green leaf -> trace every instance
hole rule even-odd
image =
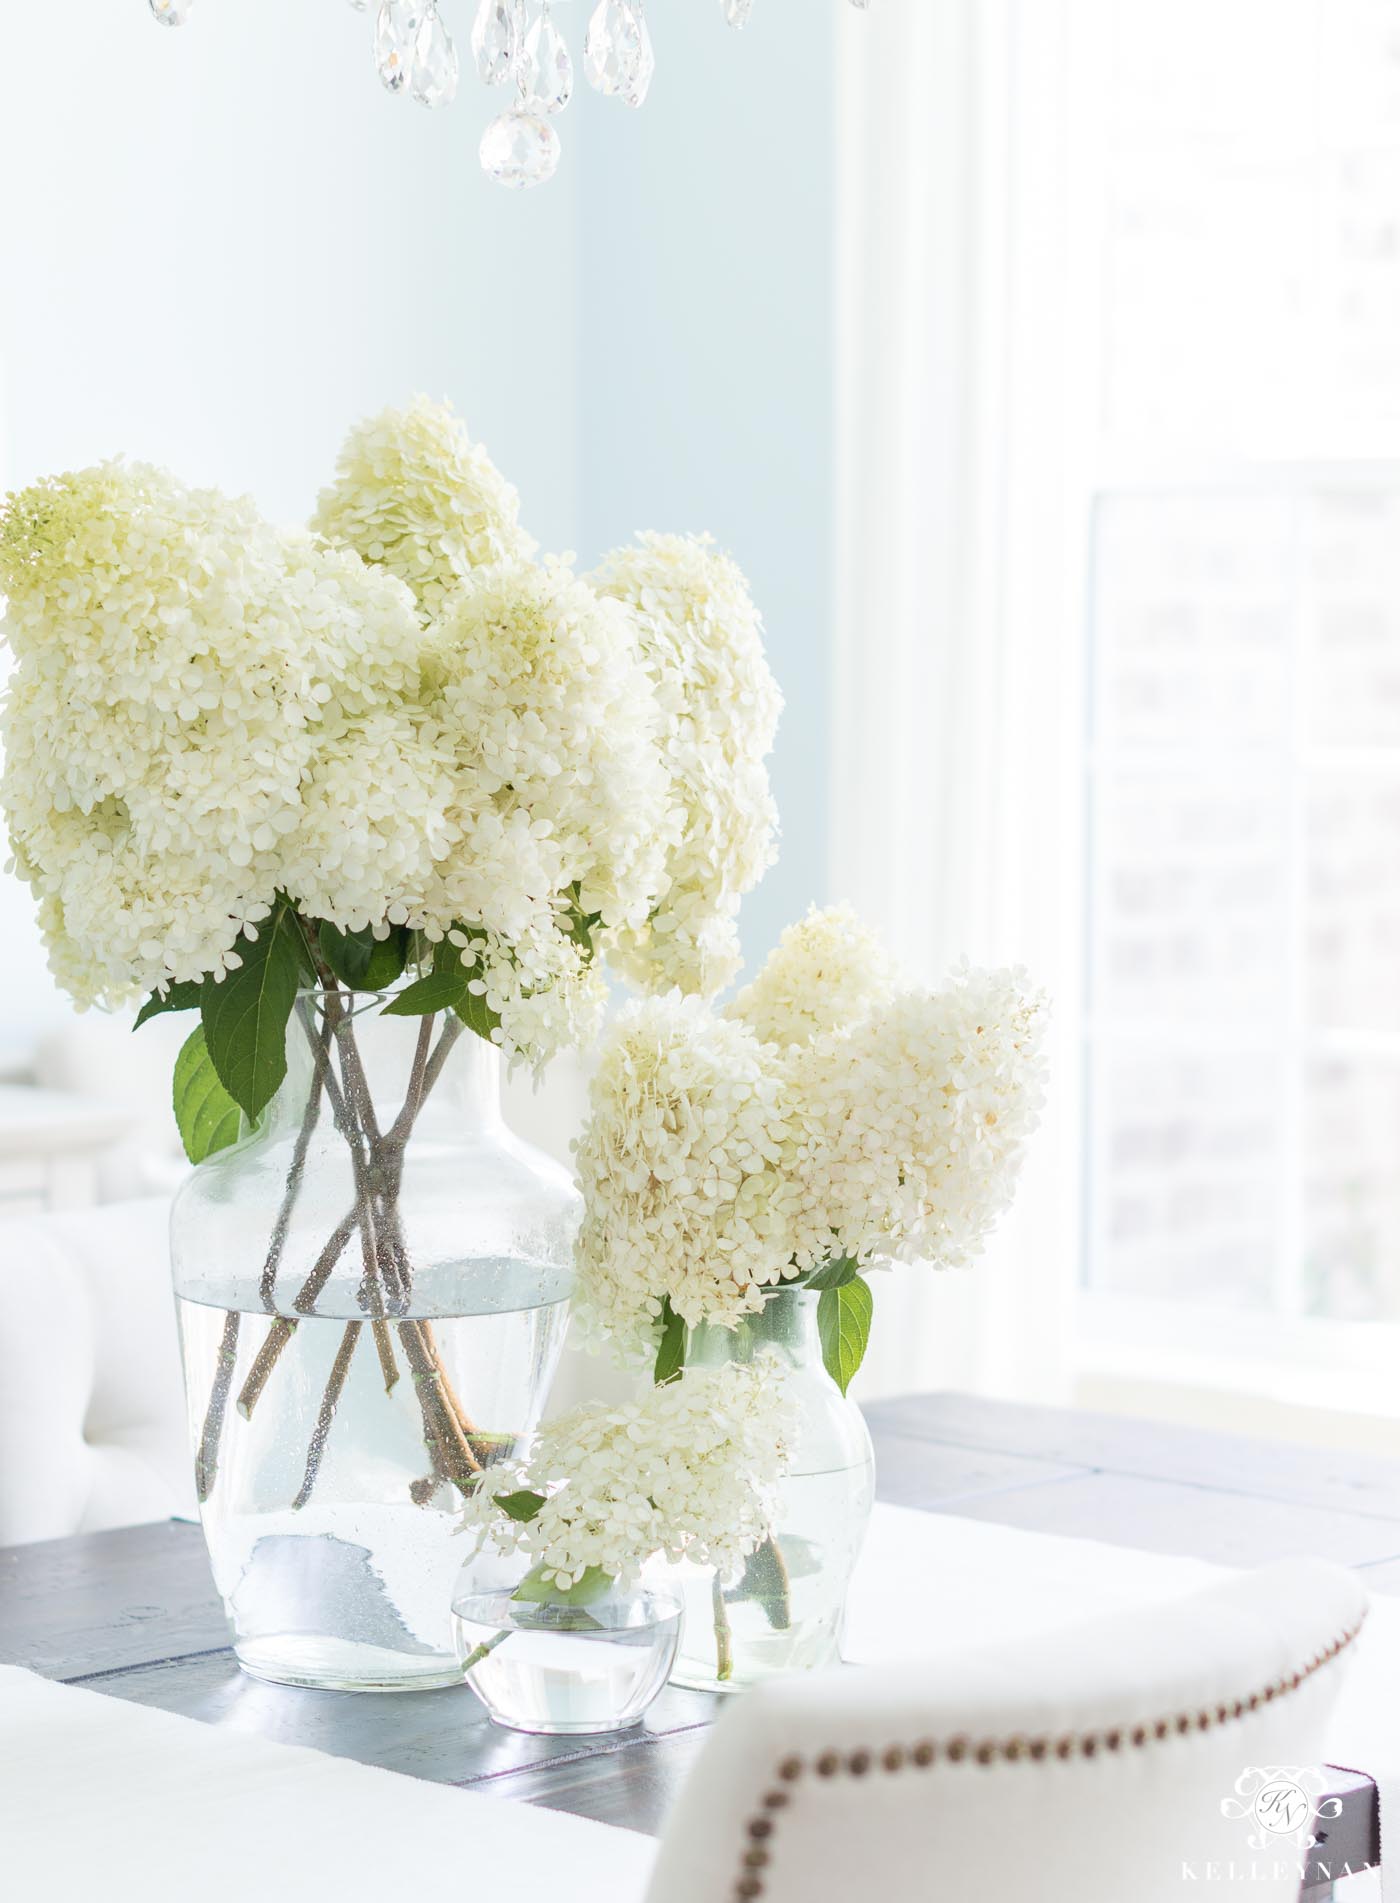
[[[494,1495],[494,1501],[511,1520],[526,1524],[535,1517],[545,1503],[545,1496],[535,1491],[523,1489],[512,1493]]]
[[[862,1362],[868,1341],[873,1311],[873,1300],[868,1283],[861,1277],[843,1285],[823,1290],[818,1303],[818,1326],[825,1368],[844,1395]]]
[[[296,949],[301,988],[318,988],[322,981],[322,974],[316,960],[306,923],[291,900],[285,899],[285,895],[278,895],[286,904],[286,921]]]
[[[203,981],[184,981],[170,985],[164,994],[154,993],[143,1004],[132,1027],[133,1031],[151,1019],[162,1014],[200,1008]]]
[[[488,1042],[495,1042],[492,1033],[500,1027],[501,1020],[499,1014],[490,1007],[485,998],[467,990],[453,1008],[464,1025]]]
[[[188,1038],[175,1061],[173,1084],[173,1107],[182,1142],[190,1161],[197,1164],[235,1142],[240,1134],[242,1121],[239,1108],[221,1084],[207,1050],[202,1023]]]
[[[220,983],[206,986],[202,1004],[202,1022],[209,1054],[225,1090],[253,1121],[258,1117],[282,1083],[286,1069],[286,1027],[295,1003],[299,979],[299,965],[295,942],[282,905],[260,926],[257,939],[240,943],[241,966],[229,972]]]
[[[512,1595],[513,1599],[524,1603],[584,1606],[604,1595],[613,1585],[613,1578],[599,1567],[590,1567],[573,1586],[562,1590],[552,1579],[546,1580],[538,1568],[529,1573]]]
[[[322,956],[334,975],[353,990],[385,991],[401,977],[407,960],[409,934],[402,928],[394,928],[385,939],[376,939],[371,928],[365,927],[353,932],[345,932],[323,921],[318,928],[317,937]]]
[[[466,996],[467,972],[459,967],[456,973],[436,970],[410,984],[384,1007],[383,1015],[424,1016],[441,1011],[458,1009]]]
[[[823,1290],[840,1288],[853,1282],[861,1273],[855,1259],[843,1257],[832,1259],[813,1270],[803,1279],[803,1286],[810,1289]]]
[[[461,948],[445,938],[436,945],[434,953],[434,978],[440,974],[462,978],[462,987],[451,1007],[464,1025],[486,1041],[494,1043],[493,1032],[500,1027],[500,1016],[487,1004],[486,999],[468,988],[477,974],[475,970],[463,965]],[[481,928],[461,925],[458,929],[472,942],[483,939],[485,935]]]
[[[687,1339],[686,1323],[673,1309],[670,1298],[665,1297],[662,1306],[662,1326],[653,1374],[654,1385],[666,1385],[680,1376],[684,1369]]]

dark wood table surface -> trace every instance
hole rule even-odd
[[[235,1661],[197,1527],[173,1521],[0,1550],[0,1659],[93,1690],[452,1785],[471,1786],[646,1832],[659,1831],[669,1803],[698,1752],[717,1703],[710,1695],[667,1688],[639,1730],[603,1740],[533,1738],[492,1727],[468,1689],[371,1696],[279,1688],[243,1676]],[[1137,1421],[940,1394],[875,1403],[866,1410],[877,1448],[879,1497],[892,1503],[1244,1567],[1306,1553],[1358,1568],[1373,1591],[1400,1595],[1400,1461],[1289,1447]],[[1374,1788],[1340,1773],[1331,1789],[1343,1798],[1344,1812],[1315,1856],[1361,1864],[1379,1855]]]

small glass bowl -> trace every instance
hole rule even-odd
[[[451,1607],[457,1657],[467,1681],[497,1726],[535,1734],[603,1734],[638,1725],[669,1677],[680,1637],[682,1606],[679,1595],[664,1584],[641,1582],[622,1590],[612,1583],[578,1604],[563,1594],[523,1599],[515,1597],[531,1568],[524,1555],[503,1557],[488,1551],[477,1554],[462,1570]]]

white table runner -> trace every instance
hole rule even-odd
[[[166,1903],[193,1897],[204,1903],[305,1903],[317,1897],[383,1903],[402,1898],[470,1897],[484,1903],[640,1903],[656,1846],[641,1835],[515,1801],[442,1787],[300,1747],[283,1745],[40,1678],[16,1667],[0,1667],[0,1891],[7,1897],[62,1903]]]

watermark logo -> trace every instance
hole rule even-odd
[[[1299,1851],[1311,1850],[1321,1841],[1313,1829],[1317,1822],[1333,1820],[1341,1814],[1341,1800],[1324,1796],[1326,1781],[1320,1767],[1246,1767],[1234,1785],[1232,1794],[1221,1801],[1221,1813],[1225,1818],[1246,1820],[1252,1827],[1246,1841],[1253,1850],[1278,1849],[1288,1845]]]

